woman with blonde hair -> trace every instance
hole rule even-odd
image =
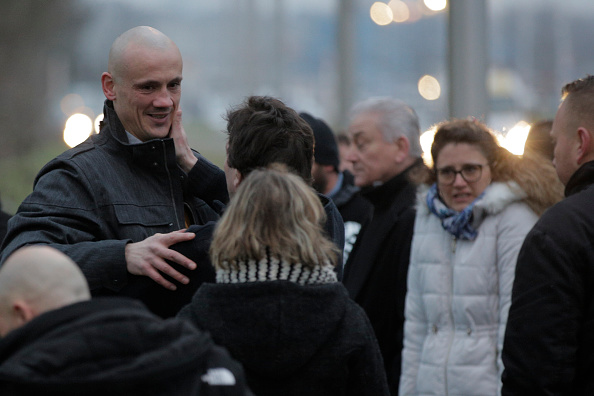
[[[503,369],[501,353],[517,257],[525,236],[545,209],[561,199],[563,190],[551,163],[538,156],[517,157],[500,147],[491,131],[483,124],[475,120],[454,120],[439,124],[431,150],[433,169],[428,176],[427,185],[419,194],[411,253],[405,311],[404,343],[400,395],[499,395],[501,386],[500,380]]]
[[[374,333],[363,310],[350,300],[345,288],[337,282],[334,270],[338,255],[337,250],[324,234],[325,212],[316,193],[299,178],[276,165],[275,169],[253,170],[240,185],[216,228],[210,250],[211,259],[216,271],[216,284],[202,284],[190,304],[177,315],[188,319],[200,328],[210,331],[215,342],[226,347],[234,357],[244,365],[249,386],[258,395],[388,395],[382,360]]]

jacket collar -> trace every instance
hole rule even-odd
[[[594,183],[594,161],[590,161],[581,166],[570,178],[566,186],[565,191],[565,197],[575,194],[581,191],[590,185]]]
[[[164,151],[166,160],[170,166],[175,165],[175,146],[172,138],[154,139],[145,142],[129,144],[127,133],[113,107],[113,102],[107,99],[104,104],[104,120],[101,126],[100,138],[102,141],[116,150],[124,150],[129,152],[135,162],[143,164],[147,166],[153,166],[164,160],[162,154]]]
[[[379,208],[387,207],[391,205],[395,196],[402,190],[411,184],[408,173],[414,168],[423,164],[423,160],[419,158],[410,166],[402,172],[383,184],[375,187],[365,187],[361,189],[361,194],[372,203],[374,207]]]

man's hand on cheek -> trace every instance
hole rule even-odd
[[[174,141],[176,153],[176,158],[178,163],[185,173],[189,173],[197,161],[196,157],[193,153],[188,143],[186,134],[181,121],[182,117],[182,111],[178,109],[174,115],[172,124],[169,135]]]

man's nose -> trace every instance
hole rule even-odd
[[[356,162],[358,159],[358,153],[356,152],[357,150],[351,147],[349,148],[348,148],[345,154],[345,160],[351,162]]]
[[[169,107],[173,107],[174,102],[171,94],[167,89],[163,89],[158,92],[153,104],[154,107],[162,107],[164,108]]]

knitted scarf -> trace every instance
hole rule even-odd
[[[216,283],[238,283],[281,280],[285,280],[297,283],[301,285],[323,284],[337,282],[336,275],[330,261],[326,262],[322,265],[306,266],[300,263],[293,263],[274,257],[268,256],[258,261],[252,259],[248,260],[233,260],[232,266],[229,262],[224,261],[222,266],[216,272]]]
[[[431,213],[435,214],[441,221],[442,227],[456,238],[466,240],[474,240],[477,235],[477,231],[471,226],[473,210],[474,205],[484,196],[485,192],[484,190],[476,199],[460,212],[455,211],[444,204],[439,197],[436,184],[433,184],[430,189],[427,195],[426,200],[427,205]]]

